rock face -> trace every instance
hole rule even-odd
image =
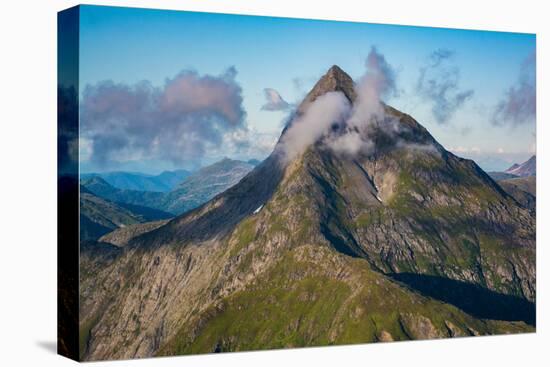
[[[461,159],[448,152],[413,118],[385,105],[385,117],[369,135],[375,151],[349,156],[336,154],[320,140],[290,162],[282,161],[280,146],[237,184],[201,206],[150,231],[124,238],[124,248],[98,243],[88,245],[82,260],[80,304],[82,357],[89,360],[356,343],[534,331],[535,271],[535,219],[533,213],[508,194],[472,161]],[[325,92],[340,91],[352,102],[356,99],[353,81],[339,67],[332,67],[307,96],[297,114]],[[385,123],[397,128],[388,135]]]

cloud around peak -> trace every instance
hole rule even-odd
[[[389,137],[394,138],[397,146],[409,149],[435,150],[435,148],[417,144],[411,144],[401,139],[399,135],[406,127],[402,126],[394,117],[387,114],[382,100],[397,95],[396,78],[395,70],[375,47],[372,48],[365,62],[365,72],[355,85],[356,96],[353,105],[341,91],[330,91],[316,98],[307,108],[304,113],[291,120],[283,136],[279,147],[285,154],[285,162],[289,161],[306,150],[312,144],[320,142],[324,148],[331,149],[334,153],[352,156],[359,154],[372,154],[375,148],[374,137],[380,130]]]

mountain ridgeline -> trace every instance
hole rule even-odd
[[[520,164],[513,164],[509,169],[504,172],[490,172],[489,174],[507,193],[513,197],[520,203],[534,212],[536,211],[536,156],[534,155],[526,161]]]
[[[149,191],[166,192],[170,191],[178,184],[187,177],[191,175],[191,172],[184,170],[176,170],[174,171],[165,171],[157,175],[149,175],[141,173],[123,172],[92,173],[82,174],[80,179],[87,179],[95,177],[99,177],[104,180],[109,184],[119,189],[135,190],[140,191]]]
[[[80,296],[81,358],[93,360],[326,345],[480,335],[534,331],[535,273],[535,213],[509,194],[471,160],[462,159],[445,150],[424,127],[408,115],[382,104],[383,116],[368,133],[357,130],[373,149],[352,155],[338,153],[326,146],[325,135],[292,160],[284,159],[285,129],[272,154],[234,185],[198,207],[152,229],[118,237],[115,250],[107,238],[81,251],[81,292]],[[353,106],[358,98],[353,80],[335,65],[322,77],[295,112],[299,118],[315,100],[329,92],[341,92]],[[345,134],[347,130],[334,127],[329,134]]]
[[[170,214],[142,206],[118,204],[111,202],[95,195],[85,188],[80,186],[80,240],[95,240],[108,233],[116,229],[136,224],[170,218]]]
[[[234,185],[249,172],[254,168],[255,162],[245,162],[226,158],[213,164],[202,168],[196,172],[185,176],[178,184],[172,184],[171,189],[167,191],[124,189],[111,183],[115,177],[125,177],[130,174],[117,173],[105,174],[90,174],[83,177],[80,182],[86,189],[98,196],[123,206],[145,206],[156,210],[178,215],[197,207]],[[166,172],[156,177],[169,175]]]

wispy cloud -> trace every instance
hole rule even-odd
[[[391,96],[397,95],[396,78],[396,74],[395,70],[386,60],[385,56],[379,52],[375,47],[372,47],[366,60],[365,65],[365,73],[359,80],[356,86],[357,98],[349,123],[355,126],[359,127],[372,123],[372,118],[376,116],[380,117],[383,112],[383,108],[381,101]]]
[[[427,62],[424,66],[420,68],[420,72],[416,87],[416,92],[424,99],[432,103],[432,112],[435,119],[438,123],[443,124],[447,123],[458,109],[475,94],[473,89],[461,89],[459,85],[460,77],[460,70],[454,62],[454,52],[447,49],[437,49],[431,53]]]
[[[243,100],[241,87],[236,81],[236,68],[230,68],[219,76],[201,75],[191,70],[184,70],[174,77],[167,80],[162,87],[154,87],[148,82],[128,84],[105,81],[86,86],[83,92],[81,107],[81,136],[91,142],[90,160],[100,164],[106,164],[111,161],[119,161],[137,159],[157,159],[169,161],[180,165],[193,160],[200,160],[210,146],[216,146],[222,144],[225,133],[246,129],[246,114],[242,105]]]
[[[384,55],[379,52],[375,47],[372,47],[365,62],[365,72],[356,84],[355,89],[357,94],[357,98],[350,113],[349,117],[345,124],[346,128],[343,134],[336,135],[327,140],[327,145],[337,153],[351,155],[355,155],[359,153],[370,153],[374,147],[374,142],[368,137],[371,131],[374,123],[379,127],[378,123],[384,120],[384,107],[381,100],[392,96],[397,95],[396,76],[395,70],[387,61]],[[385,126],[386,130],[393,133],[394,127]]]
[[[291,108],[293,106],[286,101],[285,101],[277,90],[270,88],[264,88],[264,94],[266,102],[261,108],[262,110],[269,111],[285,111]]]
[[[239,158],[248,159],[253,158],[262,159],[269,155],[272,152],[279,137],[279,132],[261,132],[253,128],[248,128],[246,129],[240,129],[229,132],[225,134],[223,143],[219,146],[209,150],[209,156],[228,156]]]
[[[288,130],[284,133],[281,146],[286,155],[287,160],[291,159],[305,151],[307,147],[320,140],[324,146],[338,154],[350,155],[363,154],[372,154],[374,147],[374,137],[380,132],[395,139],[396,146],[406,149],[421,149],[427,151],[436,151],[435,147],[424,144],[412,144],[401,139],[399,135],[407,128],[392,116],[387,116],[382,100],[397,94],[396,75],[394,69],[382,54],[373,46],[365,62],[365,72],[355,85],[355,90],[357,97],[352,105],[342,92],[329,92],[319,97],[295,120],[290,123]]]
[[[515,84],[510,87],[495,108],[492,118],[492,122],[496,125],[504,125],[506,124],[517,125],[536,121],[536,54],[534,50],[526,57],[521,66],[519,75]]]

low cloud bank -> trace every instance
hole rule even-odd
[[[124,161],[146,159],[158,159],[170,161],[177,165],[183,165],[187,162],[200,160],[210,147],[219,146],[227,133],[247,129],[241,88],[235,79],[237,72],[233,66],[219,76],[201,75],[191,70],[184,70],[171,79],[167,79],[163,87],[154,87],[148,82],[128,84],[105,81],[86,86],[83,92],[81,104],[81,134],[90,144],[89,160],[97,164],[108,164],[113,161]]]

